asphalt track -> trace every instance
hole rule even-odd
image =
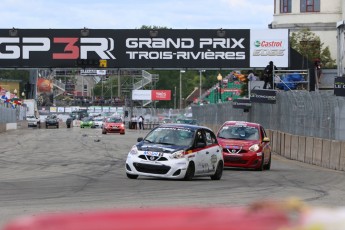
[[[102,135],[100,129],[82,129],[75,127],[70,129],[64,128],[34,129],[16,130],[0,134],[0,226],[12,219],[19,216],[43,213],[74,211],[80,212],[92,210],[102,210],[132,208],[167,207],[189,206],[190,207],[245,206],[253,202],[269,200],[281,200],[292,196],[297,197],[311,206],[325,206],[330,207],[345,206],[344,190],[345,186],[345,173],[285,159],[277,155],[273,156],[271,171],[262,172],[236,169],[225,169],[222,179],[218,181],[213,181],[208,178],[198,178],[192,181],[179,181],[140,177],[136,180],[131,180],[126,177],[124,167],[127,154],[131,147],[139,136],[144,136],[147,131],[127,130],[126,135],[112,134]]]

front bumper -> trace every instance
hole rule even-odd
[[[170,159],[162,161],[156,161],[144,160],[138,157],[138,155],[134,155],[128,154],[126,162],[126,172],[129,174],[142,176],[155,177],[163,178],[178,179],[183,179],[185,175],[189,163],[186,158],[176,159]]]
[[[224,164],[225,167],[231,167],[250,168],[257,168],[261,166],[262,158],[261,154],[256,152],[247,153],[243,154],[231,154],[223,152]]]

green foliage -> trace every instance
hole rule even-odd
[[[335,59],[332,59],[331,56],[328,46],[324,48],[323,49],[324,43],[322,43],[319,37],[312,32],[307,28],[305,28],[301,30],[300,31],[291,33],[290,38],[290,46],[298,52],[304,56],[307,57],[308,60],[313,61],[316,59],[321,59],[322,64],[324,68],[334,68],[335,66]]]

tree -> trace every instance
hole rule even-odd
[[[300,31],[291,33],[290,38],[290,46],[302,55],[306,57],[309,61],[313,61],[316,59],[321,59],[324,68],[334,68],[335,66],[335,59],[332,59],[330,53],[329,48],[328,46],[324,48],[323,49],[324,43],[322,43],[319,37],[312,32],[307,28],[305,28],[301,30]]]

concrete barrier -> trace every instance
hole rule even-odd
[[[312,137],[306,137],[306,149],[305,160],[304,162],[309,164],[313,164],[313,157],[314,153],[313,155],[314,147],[314,138]]]
[[[281,132],[280,135],[280,141],[281,139],[280,146],[280,155],[285,156],[285,133]]]
[[[17,129],[17,123],[6,123],[6,131],[10,130],[14,130]]]
[[[289,134],[285,133],[284,148],[284,155],[287,159],[291,159],[291,134]]]
[[[340,168],[340,163],[341,147],[341,143],[342,142],[333,140],[331,143],[330,158],[330,166],[328,166],[332,169],[339,170]]]
[[[291,146],[290,153],[291,159],[296,160],[298,159],[299,150],[298,145],[299,147],[299,143],[298,136],[294,135],[291,135]]]
[[[341,145],[340,161],[340,167],[339,165],[340,170],[341,170],[345,171],[345,142],[342,142]]]
[[[306,150],[306,137],[302,136],[298,136],[298,153],[297,160],[301,162],[305,162]]]
[[[0,123],[0,133],[5,132],[6,132],[6,123]]]
[[[272,149],[273,152],[277,152],[278,136],[277,138],[278,133],[277,135],[278,132],[276,131],[272,131],[272,134],[273,140],[271,141]]]
[[[330,168],[330,158],[331,144],[331,140],[325,139],[323,139],[322,142],[322,147],[321,162],[321,166],[326,168]]]
[[[314,138],[313,151],[313,164],[319,166],[321,166],[322,158],[322,139],[320,138]]]

